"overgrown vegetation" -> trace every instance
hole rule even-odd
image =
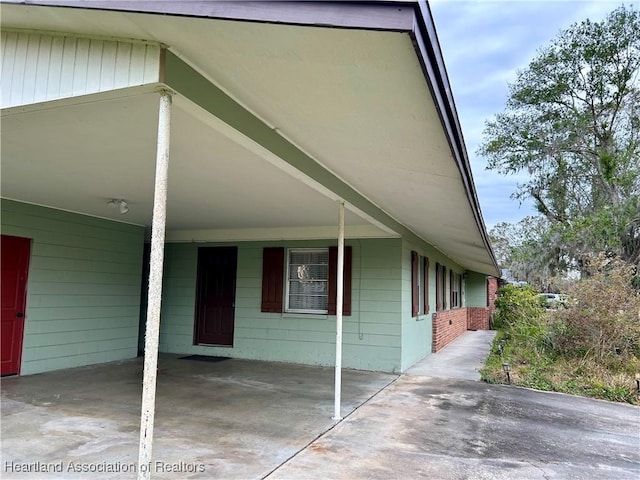
[[[591,261],[591,276],[574,284],[569,291],[571,303],[567,309],[546,310],[541,307],[537,293],[531,288],[508,285],[499,291],[494,326],[498,331],[490,356],[482,373],[483,379],[491,383],[506,383],[506,375],[503,370],[503,363],[510,363],[511,384],[543,390],[554,391],[640,405],[640,398],[636,386],[636,374],[640,373],[640,291],[631,284],[635,269],[618,260],[601,256]]]

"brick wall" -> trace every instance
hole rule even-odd
[[[441,349],[467,330],[490,330],[490,318],[495,310],[495,301],[499,286],[497,277],[488,277],[487,282],[487,301],[488,305],[485,307],[470,307],[441,311],[434,314],[432,325],[433,325],[432,351],[435,352]]]
[[[436,352],[452,341],[467,330],[467,308],[456,308],[458,309],[447,310],[438,312],[434,315],[432,324],[433,328],[432,347],[432,351]]]
[[[497,291],[499,287],[498,279],[494,277],[488,277],[487,281],[488,283],[488,301],[489,315],[492,315],[495,311],[496,307],[495,306],[495,301],[497,297]]]
[[[490,330],[490,321],[489,323],[491,309],[487,307],[468,307],[438,312],[434,316],[432,324],[433,326],[432,349],[435,352],[441,349],[467,330]]]
[[[489,330],[489,321],[491,309],[486,307],[467,307],[467,330]]]

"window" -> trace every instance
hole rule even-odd
[[[450,271],[450,292],[451,298],[450,303],[452,308],[462,307],[461,294],[461,286],[462,282],[461,275]]]
[[[287,289],[285,311],[305,313],[328,313],[328,286],[329,264],[329,249],[292,249],[288,250],[286,283]]]
[[[321,313],[332,315],[336,314],[338,248],[333,246],[328,248],[290,249],[286,251],[284,247],[267,247],[263,249],[262,291],[261,312],[281,313],[285,311],[295,313]],[[345,245],[344,256],[343,299],[343,316],[351,315],[352,273],[352,248]]]

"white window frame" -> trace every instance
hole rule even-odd
[[[450,308],[462,308],[462,292],[461,290],[462,278],[461,274],[452,271],[453,277],[451,283],[453,290],[451,297],[451,302],[452,304]],[[455,293],[455,303],[453,299]]]
[[[329,284],[328,272],[329,266],[327,266],[327,277],[326,281],[327,285],[327,308],[323,310],[305,309],[293,309],[289,307],[290,297],[290,272],[291,254],[296,252],[313,253],[326,253],[328,259],[329,253],[329,247],[325,248],[288,248],[286,251],[286,268],[285,283],[286,281],[285,290],[285,312],[288,313],[317,314],[328,314],[328,304],[329,300],[328,296]]]

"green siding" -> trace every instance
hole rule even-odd
[[[436,288],[435,271],[436,262],[442,264],[457,273],[463,273],[464,269],[440,252],[431,247],[427,248],[405,240],[402,244],[402,307],[401,311],[402,323],[402,372],[432,352],[432,315],[435,311],[435,292]],[[416,317],[411,316],[411,289],[412,285],[411,268],[411,251],[415,251],[422,257],[428,257],[430,262],[428,279],[429,283],[429,302],[430,312],[422,313],[422,299],[420,303],[420,314]],[[449,301],[449,283],[447,280],[447,307],[450,308]]]
[[[469,307],[487,307],[487,275],[474,272],[470,272],[469,277],[466,281],[466,305]]]
[[[144,228],[3,199],[1,203],[2,234],[32,238],[21,374],[28,374],[135,357],[137,352],[142,256]]]
[[[169,244],[166,248],[163,304],[161,328],[161,351],[168,352],[227,356],[241,358],[323,365],[333,365],[335,361],[335,316],[260,312],[262,273],[262,250],[266,246],[307,247],[323,247],[331,245],[330,241],[296,242],[281,243],[246,242],[238,244],[238,272],[237,276],[234,347],[214,347],[193,345],[197,254],[198,247],[216,244]],[[353,247],[352,315],[343,317],[343,363],[345,367],[386,371],[399,371],[401,355],[400,319],[401,297],[400,239],[378,239],[374,240],[357,240],[346,242]]]

